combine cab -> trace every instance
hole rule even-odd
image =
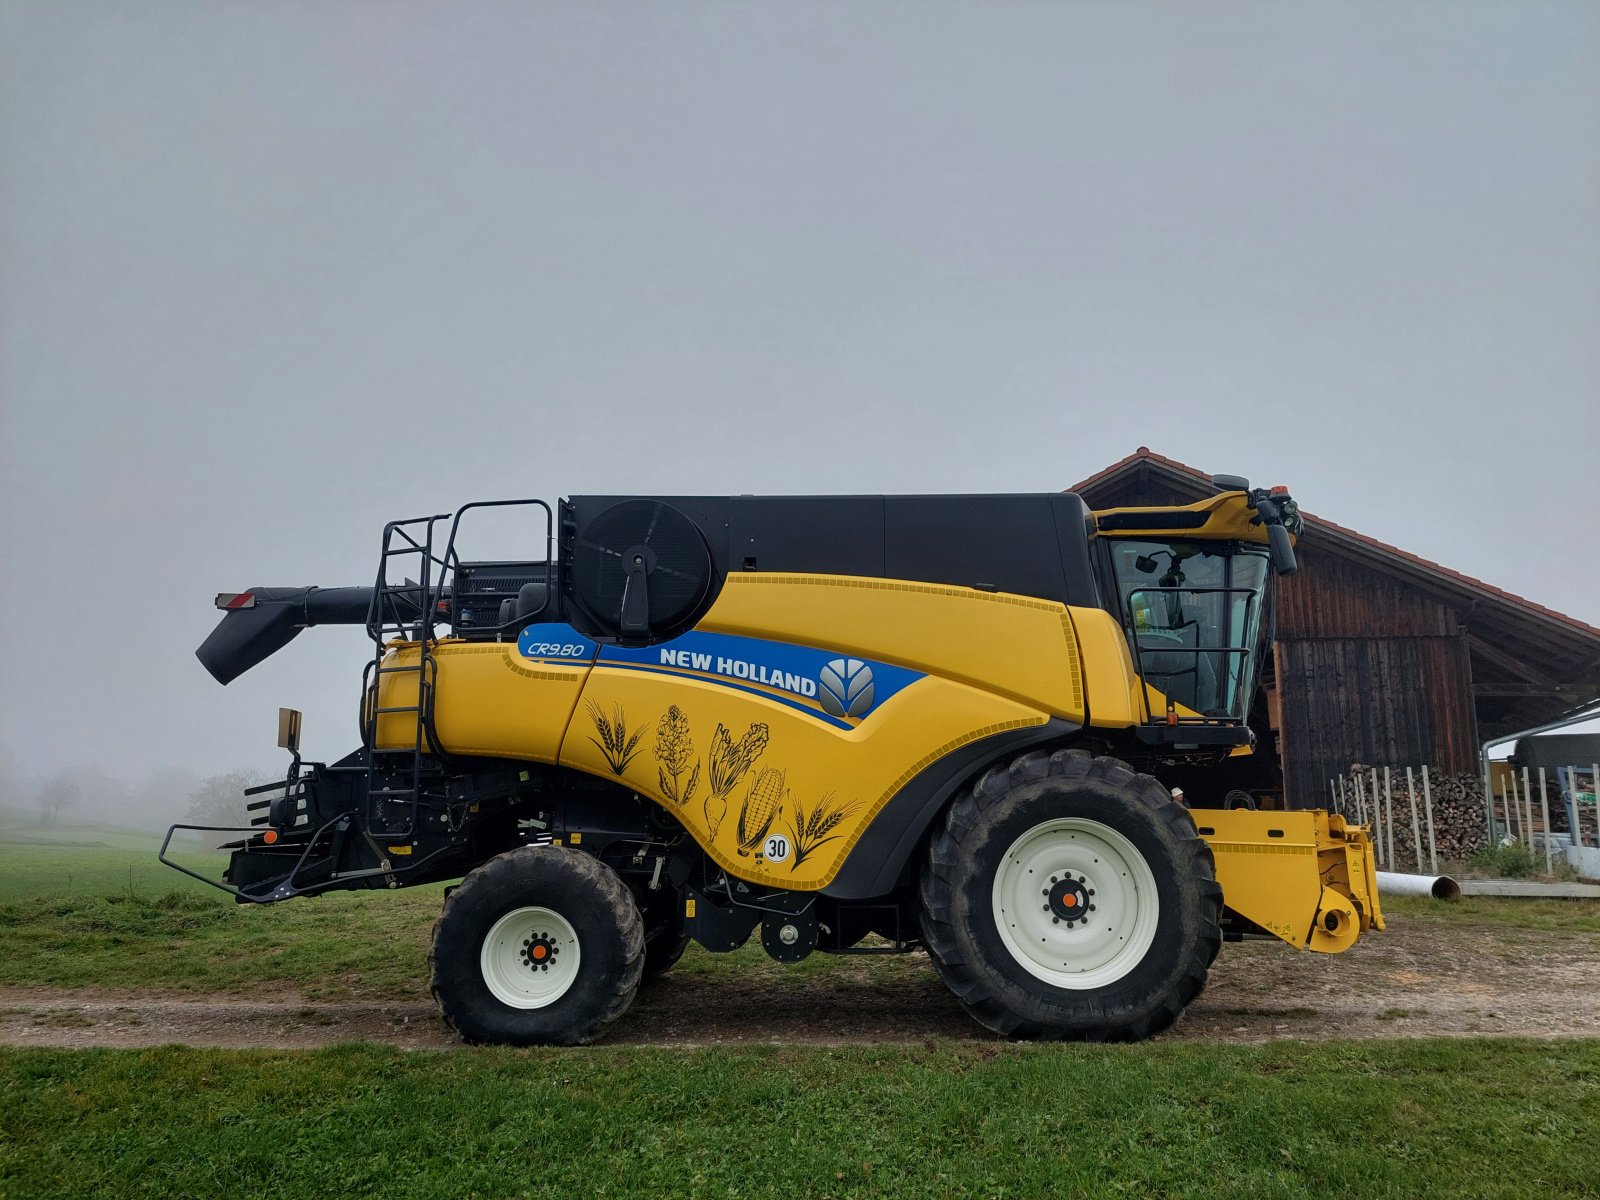
[[[457,533],[478,505],[387,527],[372,588],[258,588],[217,597],[225,614],[198,657],[225,684],[314,624],[363,624],[377,647],[362,686],[363,745],[336,763],[301,762],[297,714],[285,711],[279,740],[294,756],[285,782],[258,791],[222,884],[242,902],[267,903],[335,889],[392,888],[455,879],[435,934],[431,980],[445,1017],[467,1040],[518,1044],[586,1042],[628,1007],[642,978],[668,971],[690,941],[725,952],[757,935],[771,957],[924,950],[970,1013],[1010,1037],[1133,1039],[1165,1029],[1199,991],[1223,939],[1265,934],[1307,949],[1335,953],[1382,924],[1366,832],[1330,814],[1229,808],[1224,783],[1255,743],[1247,720],[1270,627],[1272,576],[1293,570],[1298,516],[1289,496],[1219,477],[1220,495],[1189,507],[1089,511],[1075,494],[901,497],[575,497],[559,505],[510,500],[534,516],[536,556],[520,562],[462,560]]]

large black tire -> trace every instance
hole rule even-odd
[[[664,975],[681,959],[691,939],[686,930],[683,892],[669,884],[654,891],[641,887],[634,891],[634,900],[643,918],[645,942],[643,978],[647,983]]]
[[[435,929],[429,960],[431,988],[445,1021],[467,1042],[515,1045],[588,1043],[629,1007],[638,989],[644,962],[644,926],[631,894],[615,871],[586,853],[560,846],[526,846],[501,854],[477,868],[449,895]]]
[[[1213,856],[1188,814],[1157,780],[1113,759],[1076,751],[1033,752],[988,772],[951,807],[944,827],[935,837],[919,884],[924,938],[935,968],[972,1016],[993,1031],[1016,1039],[1118,1041],[1143,1039],[1170,1026],[1202,988],[1220,942],[1221,890],[1215,880]]]
[[[680,929],[678,932],[664,931],[646,940],[643,976],[646,981],[651,981],[667,974],[683,956],[691,940],[688,934]]]

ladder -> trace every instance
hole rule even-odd
[[[392,840],[408,839],[415,833],[428,756],[437,752],[431,730],[436,666],[433,654],[433,632],[448,566],[447,558],[434,554],[434,527],[450,513],[391,522],[385,526],[378,572],[367,620],[367,631],[375,644],[374,656],[364,672],[364,745],[366,753],[367,783],[363,826],[369,834]],[[382,716],[410,716],[410,738],[404,745],[378,748],[378,729]],[[386,679],[393,677],[401,686],[390,689],[403,697],[413,691],[404,685],[407,676],[415,679],[415,703],[380,704]],[[415,643],[417,650],[415,661],[388,663],[389,650],[396,640]],[[413,566],[418,579],[406,578],[404,567]],[[399,569],[402,581],[391,578]]]

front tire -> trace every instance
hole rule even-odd
[[[430,958],[430,985],[445,1021],[467,1042],[515,1045],[588,1043],[629,1007],[637,991],[644,962],[644,925],[631,895],[614,870],[585,853],[557,846],[525,846],[497,856],[476,869],[449,895],[435,929]]]
[[[1158,781],[1113,758],[1096,758],[1080,751],[1030,753],[983,776],[973,789],[952,805],[945,827],[934,839],[920,887],[924,938],[936,969],[975,1020],[1010,1038],[1137,1041],[1170,1026],[1202,988],[1220,940],[1221,897],[1210,848],[1198,835],[1189,815]]]

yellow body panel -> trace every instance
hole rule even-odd
[[[449,641],[436,642],[432,651],[435,664],[435,726],[441,745],[451,753],[510,758],[549,763],[558,762],[561,743],[578,702],[589,664],[533,663],[519,657],[515,644]],[[377,747],[382,750],[411,749],[416,735],[416,719],[410,711],[381,714],[377,731]],[[384,675],[381,705],[387,709],[415,705],[417,674],[403,671]],[[385,666],[416,665],[419,651],[413,642],[392,648],[385,660]]]
[[[600,666],[590,675],[583,710],[574,721],[562,750],[562,764],[617,780],[672,812],[718,864],[747,881],[794,890],[814,890],[828,885],[862,833],[891,798],[921,770],[969,742],[998,733],[1044,724],[1046,713],[953,681],[929,675],[899,692],[852,729],[841,729],[807,717],[773,698],[698,680]],[[606,753],[606,744],[626,746],[637,734],[636,754],[617,771],[622,755]]]
[[[1341,817],[1318,810],[1280,812],[1193,809],[1191,815],[1213,851],[1226,908],[1295,947],[1333,953],[1349,948],[1364,931],[1384,928],[1367,828],[1347,825]]]
[[[1070,607],[1068,611],[1076,633],[1085,679],[1088,725],[1101,728],[1122,729],[1157,718],[1166,712],[1168,700],[1164,693],[1139,680],[1124,632],[1114,616],[1102,609]],[[1174,710],[1182,719],[1202,719],[1200,714],[1181,704],[1174,704]]]
[[[965,588],[891,580],[770,573],[730,573],[715,603],[699,624],[698,629],[797,643],[898,664],[968,684],[1081,723],[1084,713],[1082,669],[1072,625],[1065,605],[1037,598]]]

